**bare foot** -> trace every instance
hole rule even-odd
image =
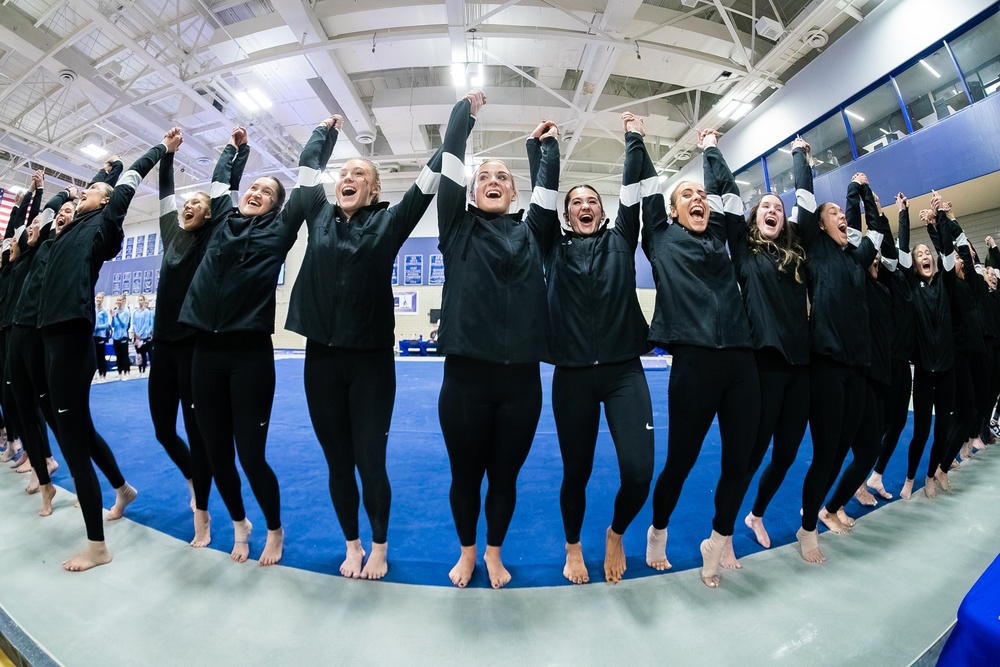
[[[936,499],[935,479],[932,477],[925,477],[925,485],[923,489],[925,496],[930,499]]]
[[[90,541],[87,550],[82,552],[63,562],[63,566],[65,570],[73,572],[81,572],[111,562],[112,558],[110,553],[107,549],[104,541]]]
[[[769,548],[771,543],[769,536],[763,524],[763,518],[755,516],[751,511],[746,517],[744,521],[746,526],[752,530],[759,544],[765,548]]]
[[[52,457],[47,457],[46,462],[47,470],[50,477],[58,470],[59,466],[58,462]]]
[[[860,504],[868,506],[877,506],[877,499],[869,492],[865,485],[863,485],[858,488],[854,495]]]
[[[805,561],[818,564],[825,563],[826,559],[819,547],[818,540],[818,530],[808,531],[801,528],[796,533],[796,538],[799,544],[801,556]]]
[[[667,529],[658,530],[651,525],[647,532],[646,561],[648,566],[660,571],[668,570],[672,567],[665,554],[668,535]]]
[[[275,530],[268,530],[264,549],[258,561],[261,566],[271,566],[277,564],[281,559],[283,551],[283,539],[284,535],[282,527]]]
[[[972,443],[973,454],[979,451],[986,449],[987,445],[979,438],[975,438]]]
[[[943,491],[950,492],[951,488],[947,473],[945,472],[939,467],[935,473],[934,478]]]
[[[31,472],[29,481],[25,489],[25,494],[32,495],[38,493],[40,488],[39,484],[39,480],[33,468]]]
[[[461,554],[459,560],[449,573],[449,577],[452,583],[459,588],[464,588],[470,580],[476,564],[477,558],[477,554],[476,545],[466,547],[461,547]]]
[[[721,582],[721,579],[718,573],[718,569],[721,557],[727,542],[727,538],[713,530],[709,539],[704,540],[701,544],[700,549],[703,559],[703,567],[701,571],[701,578],[704,584],[711,588],[718,588]]]
[[[362,579],[374,580],[383,578],[386,575],[388,567],[387,562],[387,543],[373,543],[371,547],[371,552],[360,575]]]
[[[18,449],[12,458],[7,460],[11,460],[11,468],[16,469],[24,465],[27,461],[27,456],[23,449]]]
[[[26,455],[22,451],[22,455],[19,459],[20,463],[16,460],[17,466],[15,472],[22,474],[26,474],[33,471],[29,460]]]
[[[52,483],[50,483],[40,487],[42,502],[42,508],[39,512],[39,516],[44,517],[50,516],[53,512],[52,501],[56,493],[56,489]]]
[[[507,569],[504,567],[501,558],[501,547],[487,545],[486,551],[484,555],[484,559],[491,585],[494,589],[498,589],[510,582],[511,576]]]
[[[12,460],[15,455],[15,449],[13,443],[8,443],[7,447],[0,453],[0,463],[5,463]]]
[[[347,553],[339,569],[342,576],[355,579],[360,578],[363,568],[363,563],[366,553],[362,547],[360,539],[349,541],[346,542]]]
[[[908,500],[912,497],[912,489],[914,481],[915,480],[907,478],[905,481],[900,493],[901,498]]]
[[[190,478],[187,481],[189,486],[190,492],[190,507],[193,513],[197,511],[195,492],[193,482]]]
[[[107,517],[107,521],[113,521],[122,518],[126,507],[137,498],[137,490],[126,482],[120,487],[116,489],[116,500],[113,506],[109,511]]]
[[[245,519],[241,522],[233,521],[234,531],[234,545],[231,554],[231,559],[235,562],[241,563],[246,562],[249,556],[249,552],[248,539],[252,530],[252,524],[249,520]]]
[[[615,584],[621,580],[626,569],[626,560],[622,542],[622,535],[615,532],[609,527],[606,533],[606,551],[604,567],[606,580],[608,583]]]
[[[855,520],[848,515],[843,507],[837,510],[836,516],[839,522],[850,530],[855,526]]]
[[[732,536],[728,536],[726,540],[719,563],[724,569],[740,569],[743,567],[736,556],[733,546]]]
[[[832,532],[838,534],[843,534],[849,531],[848,527],[844,526],[837,517],[836,514],[830,514],[825,507],[820,510],[818,517],[820,522],[821,522]]]
[[[566,556],[566,560],[563,572],[564,577],[575,584],[583,584],[589,582],[589,575],[583,559],[581,542],[573,544],[567,543],[565,546]]]
[[[884,487],[881,474],[873,472],[865,483],[867,487],[873,490],[885,499],[892,499],[892,494],[887,491]]]
[[[202,548],[208,546],[211,541],[211,519],[208,510],[195,510],[194,515],[194,522],[195,534],[193,539],[189,545],[196,548]]]

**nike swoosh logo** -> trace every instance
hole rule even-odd
[[[264,421],[260,423],[261,428],[267,424],[267,421]]]
[[[43,398],[48,395],[47,394],[47,393],[43,393],[45,394],[41,394],[40,393],[39,398]]]
[[[68,409],[58,409],[57,412],[61,414],[62,413],[68,412]]]
[[[645,427],[647,431],[648,430],[653,430],[653,426],[647,423]]]

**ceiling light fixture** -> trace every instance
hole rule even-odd
[[[247,92],[241,91],[233,94],[238,103],[248,112],[252,113],[260,110],[260,106],[253,100]]]
[[[788,149],[784,148],[778,148],[778,151],[788,154],[792,154],[792,151]]]
[[[937,78],[941,78],[941,76],[925,59],[919,60],[920,64],[924,66],[927,70]]]
[[[258,88],[252,88],[247,91],[247,93],[252,100],[262,108],[271,108],[272,104],[271,100]]]
[[[865,122],[865,118],[854,112],[850,110],[846,109],[845,108],[845,113],[849,116],[861,122]]]
[[[451,69],[452,81],[454,86],[459,87],[464,87],[466,84],[466,63],[452,63]]]
[[[888,135],[891,133],[889,131],[885,129],[880,127],[879,129],[883,134]]]
[[[751,104],[737,100],[732,100],[723,107],[720,111],[720,115],[726,118],[737,120],[747,115],[752,108]]]
[[[484,85],[485,79],[485,68],[483,63],[469,63],[466,68],[465,74],[468,78],[469,85],[475,88],[480,88]]]

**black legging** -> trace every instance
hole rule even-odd
[[[97,372],[101,378],[106,377],[107,370],[106,347],[105,338],[94,337],[95,355]]]
[[[386,469],[386,450],[396,391],[394,354],[392,348],[361,350],[331,347],[309,340],[306,346],[304,381],[307,402],[312,423],[329,467],[329,492],[346,541],[359,539],[358,517],[360,497],[355,470],[361,479],[364,505],[371,526],[373,543],[386,543],[391,500],[391,489]]]
[[[934,419],[934,439],[928,464],[927,477],[933,476],[946,452],[951,421],[951,413],[955,404],[955,376],[954,369],[938,372],[921,370],[919,367],[915,369],[913,391],[914,417],[913,436],[909,445],[908,456],[907,479],[914,480],[930,432],[933,407]]]
[[[866,380],[860,367],[847,366],[839,363],[828,356],[813,354],[810,363],[810,421],[809,425],[813,447],[813,459],[804,479],[802,507],[802,528],[807,531],[816,531],[819,511],[843,460],[840,453],[844,456],[856,437],[863,417],[867,391]]]
[[[756,440],[747,471],[744,495],[762,462],[773,437],[772,459],[761,474],[752,511],[755,516],[762,517],[793,463],[806,430],[809,414],[809,369],[807,365],[791,365],[774,349],[766,349],[755,352],[761,388],[761,413]]]
[[[135,346],[138,368],[140,373],[144,372],[151,359],[154,347],[152,339],[144,339],[139,341]]]
[[[449,457],[452,478],[450,502],[458,536],[463,547],[474,546],[481,502],[481,488],[484,475],[488,477],[485,507],[488,546],[502,547],[515,508],[518,474],[529,452],[540,415],[542,396],[539,363],[503,364],[453,355],[446,357],[438,407],[441,428]]]
[[[981,353],[973,353],[955,352],[955,394],[954,413],[948,437],[948,444],[939,462],[940,468],[947,473],[964,443],[969,439],[979,434],[979,408],[983,395],[988,392],[988,370],[986,366],[986,356]]]
[[[678,345],[671,348],[672,362],[668,393],[669,432],[666,464],[658,478],[653,493],[653,526],[657,529],[665,529],[679,498],[684,481],[695,464],[708,431],[717,414],[722,445],[721,473],[716,490],[713,529],[724,536],[732,535],[746,483],[745,478],[757,431],[760,409],[760,385],[753,351],[746,349],[716,349]]]
[[[866,390],[863,417],[856,436],[850,445],[853,456],[852,462],[843,470],[840,479],[826,506],[828,512],[834,513],[845,505],[865,481],[877,459],[879,453],[881,436],[884,431],[885,402],[890,390],[889,385],[868,379]],[[842,466],[843,459],[834,466],[838,469]],[[835,475],[830,482],[831,488],[836,480]]]
[[[46,417],[54,424],[44,378],[44,348],[40,335],[36,329],[30,327],[14,326],[8,336],[8,367],[15,403],[20,415],[22,443],[41,485],[48,485],[51,481],[47,468],[47,458],[52,457],[46,424]],[[43,416],[43,407],[47,414]]]
[[[194,489],[196,508],[207,511],[212,479],[212,472],[205,446],[197,421],[193,405],[192,378],[192,365],[195,340],[191,337],[174,343],[162,341],[157,344],[157,363],[149,370],[148,401],[156,438],[187,480],[191,480]],[[183,413],[185,430],[190,448],[176,431],[178,403]]]
[[[886,429],[882,438],[881,447],[874,471],[880,475],[884,474],[887,465],[896,448],[899,439],[908,419],[910,402],[913,382],[910,362],[906,360],[893,359],[890,368],[890,389],[885,401],[885,409]]]
[[[241,483],[235,460],[236,454],[265,517],[268,530],[280,530],[280,492],[276,476],[264,457],[275,387],[275,373],[271,334],[260,332],[240,332],[235,333],[199,333],[196,337],[192,371],[192,385],[196,417],[205,445],[217,487],[234,522],[243,521],[246,517],[241,492]]]
[[[116,358],[116,365],[119,375],[130,373],[131,361],[128,352],[128,339],[125,340],[113,340],[113,347]]]
[[[87,320],[71,320],[41,329],[45,351],[46,378],[63,454],[70,469],[86,526],[88,539],[94,541],[104,541],[101,488],[90,458],[100,461],[99,465],[115,489],[125,484],[113,454],[105,441],[97,436],[92,420],[89,406],[90,386],[96,367],[91,326]]]
[[[586,487],[592,472],[602,404],[616,450],[620,472],[620,486],[615,499],[611,529],[619,535],[623,534],[644,504],[648,496],[654,468],[654,438],[651,399],[641,360],[637,358],[623,362],[574,368],[555,367],[552,383],[552,404],[563,463],[564,473],[560,494],[560,504],[567,544],[579,543],[586,505]]]
[[[8,442],[12,443],[20,437],[20,420],[14,396],[9,384],[10,376],[7,363],[8,353],[8,338],[10,329],[0,329],[0,385],[0,404],[5,419],[6,435]]]

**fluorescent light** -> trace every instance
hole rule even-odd
[[[879,130],[886,135],[889,135],[890,133],[890,132],[880,127]]]
[[[97,158],[101,158],[107,155],[108,151],[102,147],[94,143],[90,143],[85,146],[81,147],[80,151],[85,154],[96,159]]]
[[[864,122],[865,122],[865,118],[864,118],[858,114],[849,110],[845,110],[845,113],[849,116],[859,121]]]
[[[19,186],[12,186],[8,188],[9,192],[10,192],[15,195],[20,194],[26,192],[26,189]]]
[[[932,74],[937,78],[941,78],[941,75],[928,63],[922,58],[919,62]]]
[[[261,107],[266,109],[272,106],[271,100],[259,89],[255,88],[247,90],[249,97]]]
[[[736,184],[741,185],[750,185],[750,183],[746,181],[742,181],[737,179],[735,181]]]
[[[454,86],[459,87],[464,87],[466,84],[466,67],[465,63],[452,63],[452,81]]]
[[[791,154],[792,152],[791,150],[784,148],[778,148],[778,151],[788,154]]]
[[[719,112],[721,116],[735,120],[742,118],[752,109],[752,105],[748,103],[737,100],[732,100],[723,107]]]
[[[245,92],[241,91],[234,94],[236,99],[245,110],[252,113],[258,111],[261,107]]]

